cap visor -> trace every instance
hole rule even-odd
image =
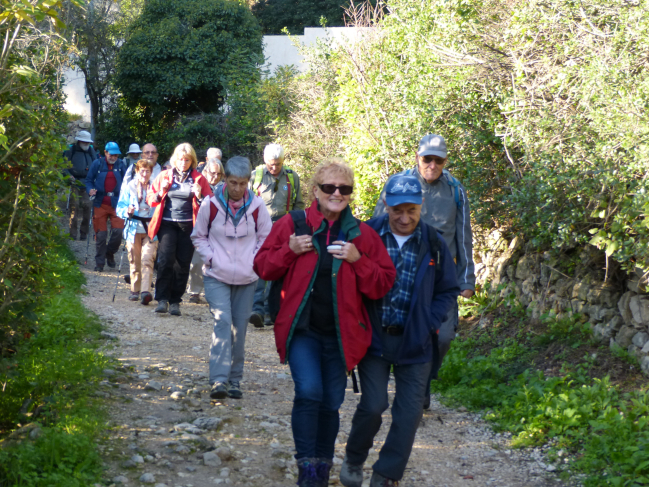
[[[401,204],[408,203],[418,204],[418,205],[422,204],[423,199],[421,194],[417,195],[386,195],[386,202],[387,206],[392,207],[397,206]]]
[[[118,151],[114,150],[108,150],[109,154],[114,155],[121,155],[121,151],[117,150]]]
[[[424,150],[418,153],[419,156],[422,157],[431,155],[443,158],[445,159],[447,157],[447,153],[441,151],[430,149],[427,150]]]

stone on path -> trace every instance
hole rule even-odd
[[[203,454],[203,459],[204,465],[213,467],[217,467],[221,465],[221,460],[218,455],[214,452],[207,452]]]
[[[128,478],[124,476],[120,475],[115,477],[112,480],[113,483],[118,484],[128,483]]]
[[[151,381],[147,383],[145,387],[145,390],[152,390],[159,391],[162,389],[162,385],[160,382],[156,381]]]
[[[155,483],[155,478],[153,474],[149,473],[144,473],[140,478],[139,480],[144,483]]]
[[[216,430],[222,422],[222,418],[212,417],[202,417],[204,418],[199,418],[193,421],[193,425],[201,429],[209,431]]]

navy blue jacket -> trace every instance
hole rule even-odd
[[[460,291],[456,276],[455,264],[444,240],[434,228],[420,220],[422,244],[417,259],[417,270],[410,307],[404,328],[403,341],[395,363],[403,365],[430,362],[433,358],[433,333],[437,333],[448,312],[456,301]],[[381,335],[382,321],[382,299],[365,301],[373,331],[371,345],[367,352],[378,357],[382,355]],[[367,224],[378,233],[388,216],[388,214],[368,220]],[[437,248],[431,250],[429,232],[436,232],[437,240],[433,234],[432,242],[437,241]]]
[[[105,157],[100,157],[92,163],[86,179],[86,189],[88,193],[93,189],[97,190],[96,196],[93,202],[95,208],[99,208],[105,195],[104,187],[108,166]],[[117,183],[111,198],[111,207],[116,208],[118,203],[121,185],[126,171],[126,167],[121,159],[118,159],[113,166],[113,170]]]

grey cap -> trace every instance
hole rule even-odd
[[[431,155],[440,157],[446,159],[447,157],[447,149],[445,140],[441,135],[429,134],[422,138],[419,144],[419,148],[417,154],[421,157]]]

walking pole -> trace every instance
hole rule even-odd
[[[121,269],[123,261],[124,254],[126,253],[127,249],[127,239],[124,239],[123,247],[123,251],[120,258],[120,263],[118,269],[114,291],[112,299],[112,302],[114,302],[116,294],[118,284],[121,273]],[[131,219],[129,219],[128,222],[125,233],[128,235],[128,229],[131,223]]]
[[[89,225],[92,226],[92,222],[94,213],[94,207],[93,200],[95,199],[95,195],[89,196],[89,200],[91,204],[91,210],[90,221]],[[87,246],[85,258],[84,265],[87,265],[88,259],[89,250],[90,236],[91,232],[89,231],[88,230],[87,237]],[[93,229],[94,230],[94,226]],[[94,235],[94,231],[93,232]]]
[[[71,197],[72,187],[70,186],[67,197],[66,211],[66,215],[69,215],[70,213],[70,201]]]

